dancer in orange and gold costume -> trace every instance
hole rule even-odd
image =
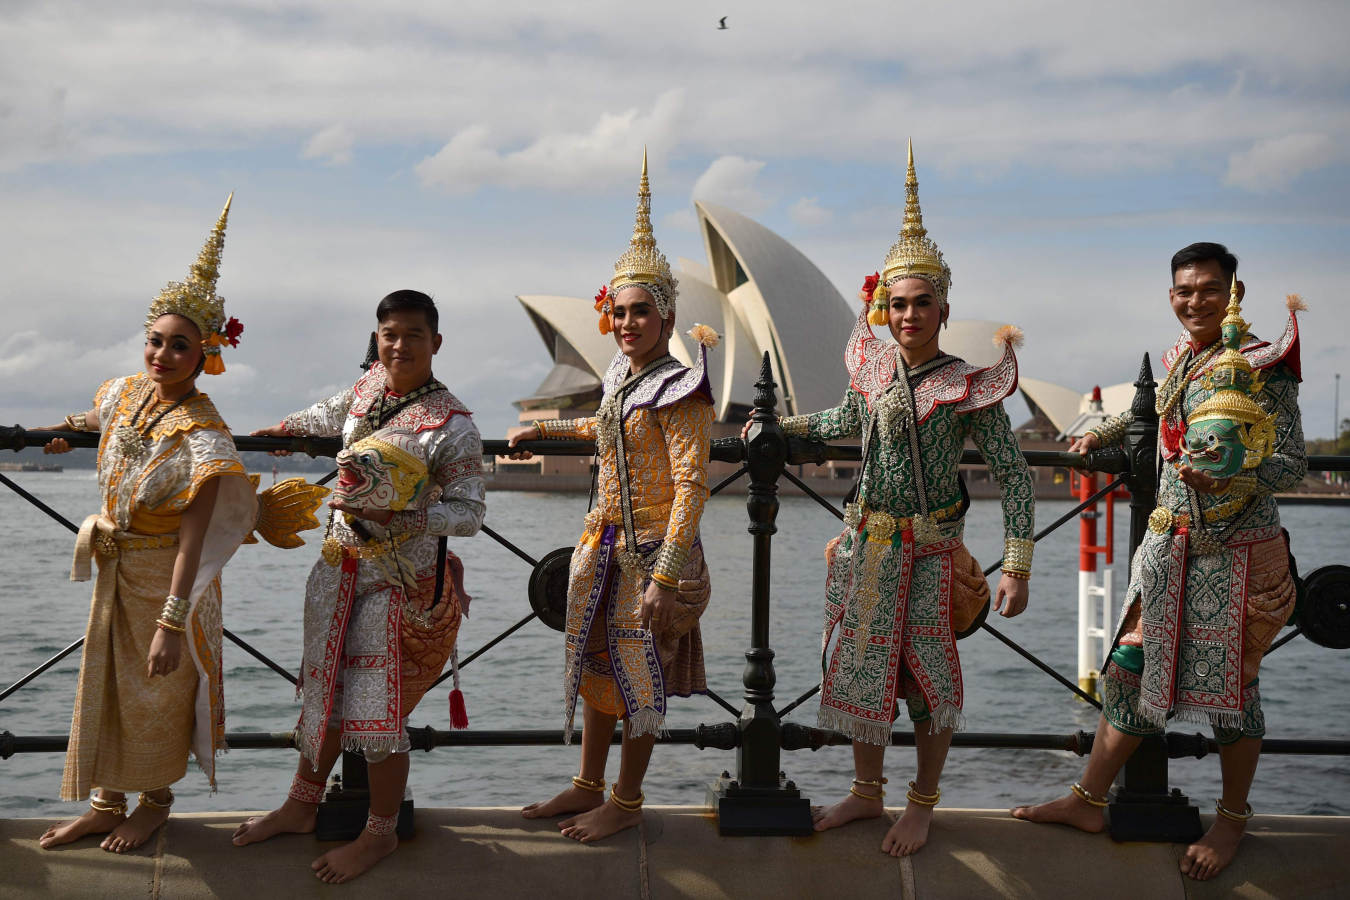
[[[220,571],[259,521],[258,503],[225,423],[209,397],[195,388],[199,373],[222,373],[221,347],[237,344],[243,326],[227,318],[216,286],[230,205],[228,201],[186,281],[169,283],[151,305],[146,322],[145,372],[109,380],[97,390],[92,409],[68,415],[63,423],[40,431],[101,431],[97,468],[103,511],[84,520],[77,541],[71,580],[89,580],[94,560],[98,569],[86,633],[61,793],[65,800],[90,799],[90,810],[74,821],[48,830],[39,841],[45,849],[91,834],[109,833],[102,848],[121,853],[141,845],[168,818],[173,796],[170,786],[185,775],[189,750],[215,789],[215,754],[224,748],[224,698],[221,661],[222,627]],[[301,509],[291,526],[318,525],[311,514],[319,499],[302,487]],[[292,527],[265,535],[278,544],[299,544]],[[57,437],[43,449],[57,453],[69,451],[67,440]],[[126,792],[140,792],[136,810],[127,817]],[[276,497],[296,486],[285,481],[269,492]]]
[[[578,697],[584,701],[581,771],[563,793],[522,810],[527,818],[571,814],[558,825],[565,835],[585,843],[638,824],[643,798],[641,788],[656,736],[665,719],[667,698],[706,691],[699,619],[709,599],[710,586],[698,529],[708,491],[706,475],[714,410],[706,370],[706,349],[718,340],[711,328],[697,324],[689,333],[700,346],[696,366],[688,369],[668,354],[675,321],[677,284],[652,235],[646,159],[644,155],[635,228],[628,248],[615,265],[614,276],[595,299],[602,333],[613,333],[619,349],[605,376],[602,402],[594,418],[539,422],[511,439],[595,439],[598,459],[598,502],[571,557],[564,679],[565,733],[570,742]],[[614,725],[623,719],[622,755],[619,776],[605,801],[605,765]]]

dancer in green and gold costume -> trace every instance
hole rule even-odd
[[[947,317],[951,272],[923,225],[911,150],[909,157],[904,225],[880,272],[866,280],[861,296],[867,303],[844,352],[851,384],[838,408],[782,420],[786,433],[822,440],[862,438],[863,466],[857,499],[848,505],[844,532],[828,545],[823,652],[837,629],[838,639],[824,672],[819,724],[852,737],[856,778],[843,801],[815,813],[817,831],[883,814],[883,751],[889,743],[899,697],[904,699],[915,728],[918,764],[904,815],[886,834],[881,849],[893,855],[909,855],[924,845],[939,796],[939,779],[953,731],[963,726],[963,684],[955,638],[988,609],[989,589],[981,570],[962,542],[967,502],[957,467],[967,438],[979,448],[1001,489],[1006,546],[995,608],[1007,617],[1025,609],[1031,565],[1034,510],[1033,483],[1001,402],[1017,387],[1017,365],[1013,350],[1021,332],[1006,325],[995,340],[1004,350],[994,366],[980,368],[939,350],[939,332]],[[874,338],[871,325],[887,324],[896,344]]]
[[[1245,288],[1235,277],[1238,260],[1220,244],[1200,243],[1183,248],[1172,259],[1171,305],[1186,331],[1162,359],[1169,372],[1158,392],[1159,448],[1163,463],[1157,505],[1133,562],[1126,611],[1116,647],[1102,676],[1103,713],[1085,774],[1067,796],[1051,803],[1014,809],[1013,816],[1039,822],[1061,822],[1095,833],[1104,827],[1103,812],[1112,780],[1145,735],[1160,733],[1169,717],[1212,724],[1220,749],[1223,786],[1213,826],[1182,857],[1181,870],[1198,881],[1214,877],[1232,859],[1252,811],[1246,800],[1256,770],[1264,728],[1257,674],[1263,654],[1294,609],[1295,591],[1274,494],[1299,484],[1307,468],[1297,396],[1300,373],[1296,312],[1304,307],[1296,296],[1288,297],[1289,319],[1283,334],[1273,343],[1249,335],[1238,308]],[[1070,449],[1083,452],[1120,442],[1131,419],[1127,412],[1078,440]]]

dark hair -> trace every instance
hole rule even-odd
[[[438,312],[433,300],[429,295],[415,290],[405,289],[390,293],[379,302],[376,312],[378,322],[382,322],[395,312],[418,311],[422,312],[433,334],[438,333]]]
[[[1225,278],[1232,279],[1236,274],[1239,260],[1222,244],[1210,242],[1197,242],[1178,251],[1171,259],[1171,272],[1174,277],[1178,269],[1198,263],[1213,261],[1218,263]]]

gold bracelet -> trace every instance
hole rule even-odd
[[[1230,820],[1238,822],[1245,822],[1253,817],[1254,813],[1250,803],[1245,804],[1245,810],[1240,814],[1226,808],[1222,803],[1222,798],[1215,800],[1215,809],[1218,814]]]
[[[78,413],[73,413],[65,416],[64,420],[69,429],[73,431],[81,432],[89,430],[87,424],[86,414],[82,412]]]
[[[583,790],[596,793],[604,793],[606,782],[602,779],[593,780],[587,779],[580,775],[572,777],[572,784],[576,787]]]
[[[1098,808],[1103,808],[1109,805],[1109,796],[1096,796],[1082,786],[1080,782],[1074,782],[1071,786],[1071,792],[1080,799],[1091,806]]]
[[[645,795],[640,791],[636,800],[625,800],[617,796],[617,782],[611,789],[609,795],[609,799],[620,809],[627,812],[636,812],[640,811],[645,800]]]
[[[1030,577],[1031,577],[1029,573],[1019,571],[1014,569],[1002,568],[1002,574],[1015,579],[1025,581],[1029,581]]]
[[[916,782],[912,781],[908,784],[907,799],[908,801],[931,807],[937,805],[941,798],[941,791],[939,788],[934,794],[923,794],[917,790]]]
[[[156,625],[161,629],[168,632],[178,634],[184,634],[186,629],[184,625],[176,625],[161,618],[156,620]]]
[[[111,801],[103,799],[100,792],[99,796],[91,794],[89,802],[91,809],[98,812],[109,812],[121,815],[125,815],[127,810],[127,804],[125,798],[117,801]]]

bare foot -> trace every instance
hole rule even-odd
[[[883,812],[883,802],[881,797],[871,798],[862,798],[850,792],[842,801],[827,807],[813,807],[811,811],[814,824],[814,830],[818,832],[843,825],[858,819],[880,817]]]
[[[585,790],[572,785],[549,800],[530,804],[522,809],[521,813],[524,818],[547,818],[566,814],[583,813],[594,809],[605,802],[605,793]]]
[[[317,804],[306,803],[288,798],[281,807],[262,816],[251,817],[239,826],[233,834],[232,841],[237,847],[266,840],[279,834],[288,833],[310,833],[314,831],[317,817]]]
[[[1231,820],[1221,815],[1217,815],[1214,822],[1204,836],[1188,847],[1180,862],[1181,871],[1194,880],[1202,881],[1211,879],[1226,867],[1232,860],[1245,830],[1245,823]]]
[[[1041,805],[1017,807],[1011,810],[1011,815],[1016,818],[1038,823],[1052,823],[1065,824],[1090,833],[1100,833],[1105,827],[1104,812],[1102,808],[1092,806],[1073,794]]]
[[[934,810],[933,806],[909,802],[901,816],[890,828],[884,838],[881,847],[881,851],[897,857],[912,855],[926,844]]]
[[[319,880],[332,884],[342,883],[358,877],[397,849],[399,841],[395,833],[377,836],[364,829],[355,840],[341,847],[328,852],[314,861],[311,866]]]
[[[559,827],[563,835],[583,843],[587,843],[597,841],[639,824],[642,818],[641,810],[629,811],[621,809],[613,803],[603,801],[598,807],[560,822]]]
[[[117,853],[124,853],[143,845],[155,831],[168,820],[171,810],[167,807],[155,807],[141,802],[125,821],[116,827],[100,845],[105,850]]]
[[[39,847],[46,849],[72,842],[91,834],[106,834],[112,831],[127,819],[123,813],[102,811],[91,808],[71,822],[52,826],[39,838]]]

